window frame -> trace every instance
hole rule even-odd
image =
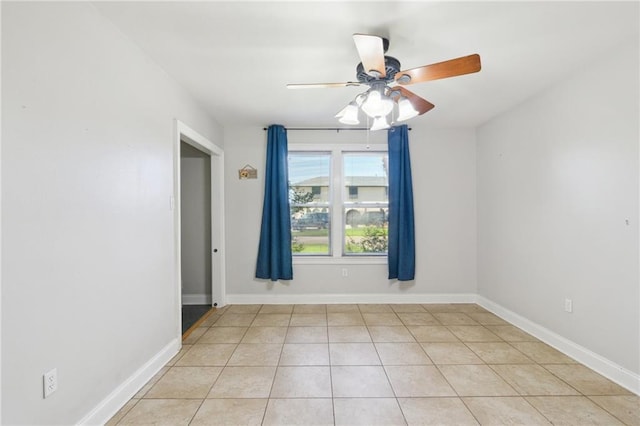
[[[369,254],[347,255],[343,254],[345,214],[344,204],[349,202],[349,192],[343,188],[343,153],[376,152],[388,153],[387,144],[317,144],[289,144],[288,151],[292,153],[299,152],[315,152],[330,153],[330,198],[329,207],[331,224],[330,229],[330,255],[293,255],[293,264],[387,264],[387,254]]]

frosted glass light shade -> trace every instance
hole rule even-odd
[[[355,125],[359,124],[358,113],[358,107],[355,102],[351,102],[350,104],[346,106],[343,110],[336,115],[341,123],[351,125]]]
[[[349,105],[347,105],[334,116],[336,118],[340,118],[344,116],[347,109]]]
[[[398,116],[395,120],[399,122],[407,120],[414,117],[418,115],[418,113],[415,109],[411,103],[408,98],[403,96],[398,103]]]
[[[374,119],[373,123],[370,129],[372,131],[387,129],[391,126],[389,124],[387,121],[386,116],[381,116],[374,118]]]
[[[393,101],[389,97],[381,95],[377,90],[372,90],[369,94],[364,102],[361,107],[364,112],[371,118],[388,115],[393,109]]]

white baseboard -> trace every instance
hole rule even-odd
[[[546,328],[515,313],[490,300],[478,295],[477,298],[477,303],[481,306],[553,347],[563,353],[588,367],[634,393],[640,395],[640,375],[626,369],[602,356],[567,339]]]
[[[181,347],[181,342],[179,338],[174,339],[134,373],[101,402],[89,413],[77,423],[80,425],[103,425],[114,415],[168,362],[178,353]]]
[[[182,294],[182,305],[211,305],[212,301],[212,294]]]
[[[226,294],[226,304],[355,304],[401,304],[424,303],[475,303],[477,295],[470,293],[465,293],[461,294],[296,294],[288,294],[284,295],[272,294]]]

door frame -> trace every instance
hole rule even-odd
[[[182,318],[181,314],[182,304],[181,254],[181,176],[180,145],[182,141],[209,155],[211,163],[211,234],[212,302],[212,306],[221,307],[225,305],[226,292],[225,261],[224,190],[224,151],[211,141],[180,121],[175,118],[174,149],[174,189],[171,203],[174,215],[174,236],[175,288],[178,337],[182,335]]]

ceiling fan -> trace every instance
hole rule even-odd
[[[403,87],[408,85],[478,72],[481,68],[480,56],[475,54],[402,71],[400,62],[396,58],[385,56],[390,40],[376,35],[354,34],[353,38],[361,61],[356,68],[357,82],[304,84],[288,84],[286,88],[295,89],[344,87],[349,86],[369,86],[368,90],[360,94],[336,115],[341,123],[354,125],[359,124],[358,113],[360,108],[369,117],[373,119],[372,131],[391,127],[386,117],[392,112],[396,103],[398,107],[398,113],[393,122],[400,122],[425,113],[435,107],[430,102]]]

